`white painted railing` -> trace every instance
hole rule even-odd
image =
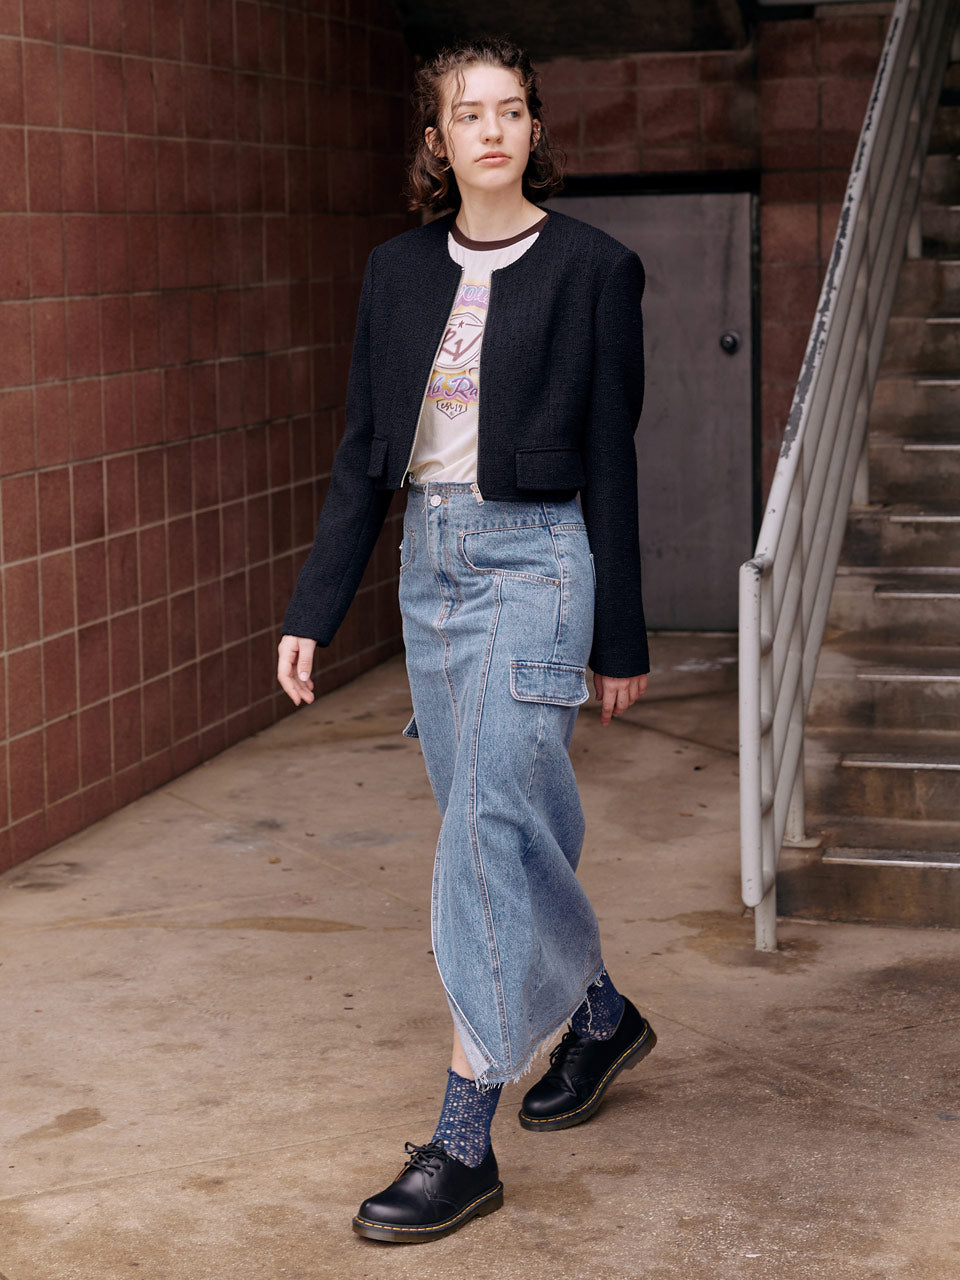
[[[804,843],[803,756],[804,725],[850,503],[867,501],[866,424],[900,263],[906,246],[912,257],[920,253],[919,200],[922,166],[958,14],[958,0],[897,0],[856,152],[831,253],[754,556],[740,568],[740,763],[742,892],[744,904],[755,909],[756,949],[776,950],[776,871],[781,845]]]

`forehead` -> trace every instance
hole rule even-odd
[[[513,69],[474,62],[458,72],[448,72],[443,88],[444,105],[448,110],[454,101],[465,100],[475,102],[495,102],[518,95],[526,101],[519,74]]]

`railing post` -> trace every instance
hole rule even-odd
[[[914,208],[910,221],[907,234],[906,251],[906,257],[911,260],[922,258],[922,238],[921,205],[919,199]]]
[[[755,927],[755,949],[764,952],[774,952],[778,951],[776,924],[776,888],[775,883],[768,891],[761,902],[755,909],[754,921]]]
[[[801,744],[796,774],[785,818],[784,843],[793,846],[801,846],[806,843],[805,820],[804,752]],[[802,733],[802,717],[801,719],[801,735]]]
[[[851,500],[852,505],[865,506],[869,504],[869,441],[866,434],[860,453],[854,478]]]

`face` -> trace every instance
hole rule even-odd
[[[426,140],[436,154],[449,162],[461,191],[493,192],[520,186],[530,153],[539,137],[540,123],[532,121],[518,74],[511,69],[483,64],[475,64],[466,68],[460,77],[450,72],[443,90],[442,145],[435,129],[426,130]]]

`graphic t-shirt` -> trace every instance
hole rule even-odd
[[[417,429],[409,473],[416,482],[437,481],[473,484],[477,478],[477,433],[480,384],[480,354],[489,300],[491,273],[516,261],[532,246],[546,220],[546,216],[520,235],[501,241],[474,241],[463,236],[454,223],[448,236],[448,252],[463,269],[461,281],[427,387]]]

